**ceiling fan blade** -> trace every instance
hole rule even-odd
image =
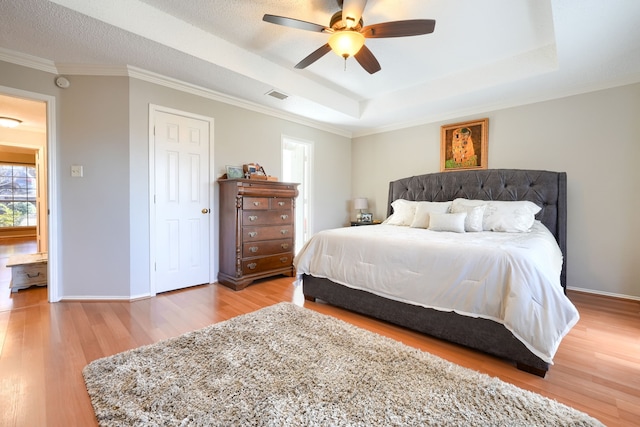
[[[343,0],[342,9],[342,18],[345,25],[349,28],[355,27],[361,19],[363,12],[366,6],[367,0]],[[352,24],[353,25],[347,25],[347,18]]]
[[[263,21],[275,24],[289,27],[304,30],[316,32],[322,32],[328,29],[327,27],[317,24],[309,22],[275,15],[265,14],[263,17]]]
[[[366,38],[381,38],[400,37],[420,35],[432,33],[434,31],[436,21],[429,19],[417,19],[415,20],[405,20],[374,24],[363,28],[361,32]]]
[[[297,69],[303,69],[310,65],[331,51],[331,46],[327,43],[316,50],[309,55],[301,61],[294,67]]]
[[[373,74],[381,70],[381,66],[371,51],[364,44],[359,52],[355,54],[355,58],[358,62],[369,74]]]

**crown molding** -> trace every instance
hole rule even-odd
[[[172,78],[132,66],[127,66],[128,76],[141,80],[209,99],[260,113],[281,119],[286,120],[349,138],[352,138],[352,132],[348,131],[311,120],[305,119],[295,115],[280,111],[238,98]]]
[[[117,76],[134,78],[183,92],[220,102],[296,123],[348,138],[352,138],[352,132],[333,126],[300,117],[294,114],[284,112],[215,91],[133,66],[118,66],[87,64],[57,64],[51,61],[7,49],[0,48],[0,61],[3,61],[54,74],[98,76]]]
[[[0,61],[7,62],[42,71],[53,74],[57,74],[58,72],[54,62],[52,61],[26,54],[19,52],[6,49],[0,47]]]
[[[56,64],[57,66],[58,74],[71,75],[100,76],[115,76],[124,77],[128,76],[128,70],[126,66],[116,66],[93,64]]]

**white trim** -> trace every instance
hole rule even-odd
[[[0,86],[0,93],[12,96],[46,102],[46,110],[47,135],[46,144],[47,170],[47,206],[49,211],[47,229],[48,236],[47,240],[48,248],[48,277],[47,281],[48,297],[48,302],[57,302],[61,299],[59,286],[60,282],[59,239],[60,241],[58,218],[59,201],[58,192],[57,169],[56,116],[55,112],[56,100],[54,96],[12,88],[10,87]]]
[[[60,300],[61,302],[76,301],[94,301],[107,302],[111,300],[116,301],[130,301],[133,297],[125,296],[114,296],[110,295],[108,296],[66,296]],[[149,296],[145,296],[145,298]],[[140,297],[135,297],[138,298]]]
[[[102,76],[127,76],[202,97],[296,123],[341,136],[351,138],[354,133],[350,131],[298,116],[294,114],[280,111],[232,96],[139,68],[132,66],[120,66],[77,64],[59,64],[37,57],[6,49],[0,47],[0,61],[12,63],[54,74]]]
[[[308,166],[309,164],[308,171],[307,184],[308,194],[306,194],[308,202],[307,233],[309,239],[314,233],[314,214],[313,216],[314,208],[314,183],[313,179],[314,175],[314,157],[315,145],[314,141],[304,139],[283,134],[281,136],[281,176],[284,176],[284,150],[285,140],[287,140],[308,146]],[[300,247],[296,247],[296,252],[303,248]],[[298,203],[296,203],[296,209],[298,209]],[[296,238],[298,234],[296,231]]]
[[[348,138],[352,138],[352,132],[308,119],[289,113],[280,111],[245,100],[168,77],[155,73],[131,66],[128,66],[128,74],[130,77],[156,84],[198,96],[249,110],[307,126]]]
[[[7,62],[42,71],[53,74],[57,74],[58,72],[54,62],[52,61],[37,57],[20,52],[14,51],[0,47],[0,61]]]
[[[161,112],[177,115],[204,121],[209,124],[209,181],[213,184],[209,186],[209,227],[210,231],[209,240],[209,283],[214,283],[217,277],[217,273],[213,260],[217,260],[217,238],[215,230],[215,222],[217,218],[214,207],[214,183],[216,179],[214,167],[214,118],[154,104],[149,104],[149,128],[148,132],[149,144],[149,263],[149,292],[147,296],[156,296],[156,276],[155,269],[156,249],[155,229],[156,231],[155,188],[155,146],[154,129],[156,118],[156,113]]]
[[[640,301],[640,296],[636,296],[614,293],[608,292],[583,288],[567,286],[567,290],[570,290],[585,293],[602,296],[629,300]]]

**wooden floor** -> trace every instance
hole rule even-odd
[[[34,287],[7,296],[2,289],[0,319],[0,426],[97,426],[81,373],[85,365],[95,359],[171,337],[282,301],[289,301],[338,318],[440,356],[453,362],[500,378],[521,387],[541,394],[588,413],[610,426],[640,425],[640,302],[618,300],[573,292],[569,295],[581,313],[581,320],[563,341],[555,358],[555,364],[544,379],[519,371],[508,362],[324,304],[304,301],[300,288],[294,285],[292,278],[280,277],[255,284],[238,293],[216,284],[191,288],[133,302],[63,302],[52,304],[46,302],[47,289]]]

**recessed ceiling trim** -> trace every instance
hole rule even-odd
[[[248,101],[185,82],[131,66],[128,66],[128,73],[130,77],[176,90],[249,110],[307,126],[341,136],[351,138],[353,133],[347,130],[322,123],[293,114],[273,109]]]
[[[220,66],[271,86],[285,88],[289,93],[299,95],[314,102],[354,118],[359,118],[361,113],[359,102],[338,91],[329,89],[291,70],[273,63],[259,56],[155,8],[149,5],[136,0],[112,0],[108,3],[90,2],[83,0],[49,0],[54,3],[161,44],[181,51],[203,60]],[[144,21],[138,18],[145,16]]]

